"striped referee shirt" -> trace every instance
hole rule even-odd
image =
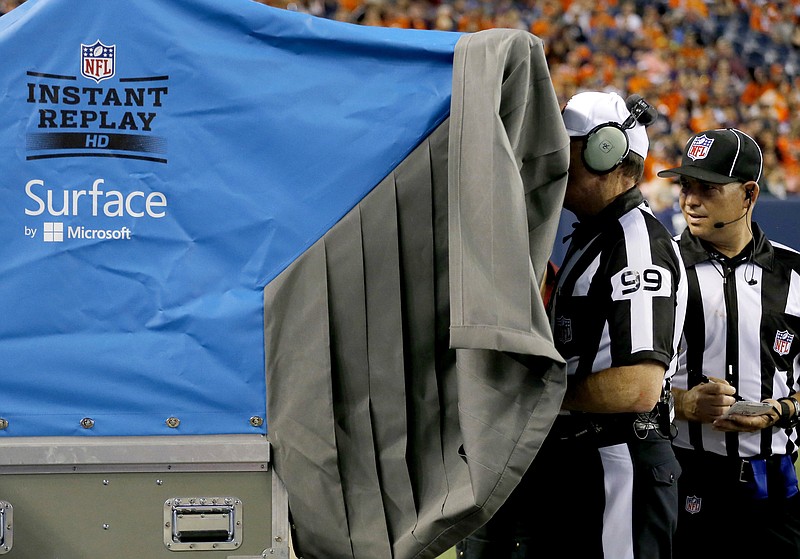
[[[702,381],[702,374],[726,379],[744,399],[757,401],[788,396],[799,390],[800,364],[800,340],[796,339],[800,329],[800,252],[768,240],[754,222],[753,227],[754,242],[737,257],[730,260],[719,254],[686,231],[680,236],[680,250],[687,269],[689,300],[685,329],[674,386],[687,390]],[[797,447],[797,431],[772,428],[753,433],[726,433],[712,430],[711,425],[679,420],[676,446],[736,457],[764,457],[774,454],[791,454]]]
[[[632,365],[646,359],[660,361],[674,373],[675,355],[682,327],[686,301],[685,273],[676,242],[652,214],[638,188],[634,187],[619,197],[596,217],[578,224],[557,280],[556,293],[550,310],[556,347],[568,363],[568,375],[586,375],[612,367]]]

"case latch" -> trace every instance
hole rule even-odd
[[[13,507],[9,502],[0,500],[0,554],[5,554],[11,551],[13,544]]]
[[[164,544],[170,551],[209,550],[231,550],[240,547],[242,540],[242,502],[234,497],[176,497],[166,501],[164,505]]]

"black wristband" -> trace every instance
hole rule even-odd
[[[781,411],[779,420],[774,425],[780,428],[785,429],[794,428],[800,421],[800,414],[798,414],[800,407],[796,399],[789,397],[784,397],[777,400],[781,407]]]

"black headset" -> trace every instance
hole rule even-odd
[[[634,127],[638,121],[644,126],[648,126],[657,120],[658,111],[638,94],[633,94],[626,99],[626,106],[631,114],[622,124],[615,122],[607,122],[594,127],[585,138],[582,153],[582,158],[586,168],[596,174],[606,174],[617,168],[627,156],[630,150],[629,138],[626,130]]]

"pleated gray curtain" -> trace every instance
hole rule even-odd
[[[451,117],[419,145],[399,166],[321,239],[264,289],[268,422],[275,471],[287,485],[297,553],[306,559],[436,557],[487,520],[509,495],[533,459],[560,406],[565,380],[564,363],[554,349],[538,288],[556,232],[568,164],[568,144],[539,39],[522,31],[495,30],[462,37],[456,49]]]

